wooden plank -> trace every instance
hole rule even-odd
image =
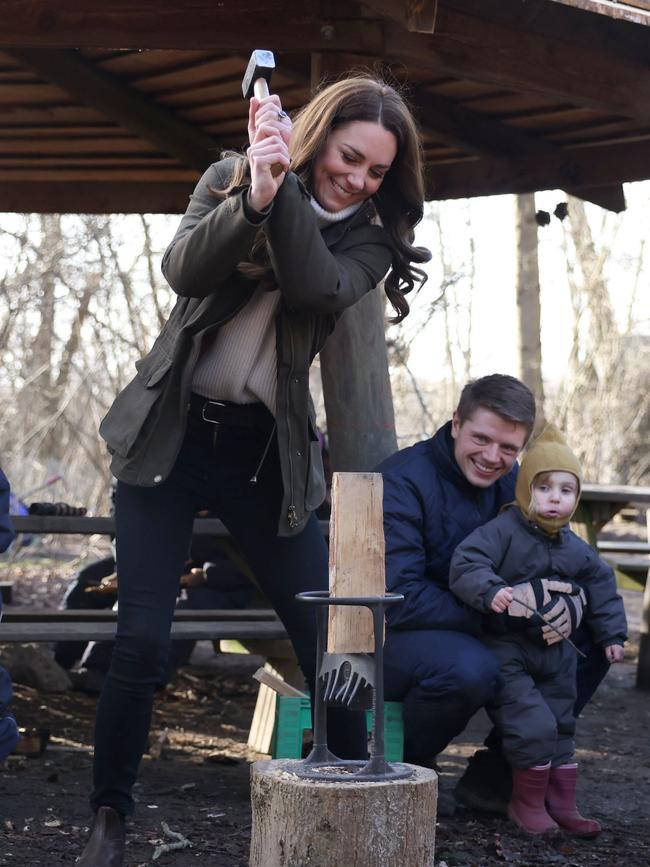
[[[506,158],[490,157],[431,167],[426,198],[441,200],[479,195],[532,192],[549,189],[600,187],[624,182],[646,180],[650,174],[650,140],[618,145],[614,147],[599,145],[591,147],[573,147],[545,154],[542,160],[537,154]]]
[[[332,485],[332,510],[330,522],[330,548],[329,559],[330,591],[332,596],[351,597],[383,596],[385,592],[385,546],[383,526],[383,480],[379,473],[334,473]],[[366,607],[340,605],[329,607],[328,653],[362,653],[373,652],[375,647],[372,614]]]
[[[597,547],[599,552],[604,552],[623,553],[630,554],[634,553],[641,554],[650,553],[650,543],[646,542],[610,540],[598,540]]]
[[[114,0],[109,4],[98,5],[94,0],[58,0],[55,5],[49,0],[0,0],[0,13],[3,23],[0,33],[0,46],[44,46],[62,48],[90,47],[148,49],[190,49],[241,53],[245,56],[258,45],[271,46],[275,52],[295,52],[299,44],[300,51],[347,51],[379,55],[381,51],[381,29],[371,20],[355,20],[348,11],[346,20],[335,31],[323,30],[324,21],[319,3],[314,0],[288,4],[282,0],[224,0],[216,8],[213,0],[193,0],[190,13],[185,4],[176,0]]]
[[[6,607],[3,612],[2,623],[34,623],[117,622],[117,611],[110,609],[41,609]],[[177,608],[174,613],[174,622],[195,621],[243,622],[252,621],[279,621],[273,609],[186,609]]]
[[[650,486],[607,485],[583,484],[581,492],[581,499],[590,502],[605,501],[623,504],[630,503],[634,503],[645,504],[650,503]]]
[[[82,179],[74,183],[60,180],[60,173],[55,172],[50,180],[34,180],[33,173],[29,179],[19,180],[5,174],[0,183],[0,212],[31,213],[48,214],[52,213],[99,214],[128,213],[149,213],[180,214],[184,213],[198,176],[188,181],[176,180],[171,172],[169,178],[144,183],[140,177],[125,183],[117,179],[92,180]]]
[[[37,534],[71,534],[90,535],[94,534],[111,535],[115,534],[115,521],[113,517],[87,516],[64,516],[12,515],[11,519],[15,530],[21,533],[25,532]],[[229,538],[230,536],[223,522],[215,518],[198,518],[194,521],[193,534],[200,536],[213,536],[217,538]],[[328,534],[329,526],[327,521],[320,521],[319,526],[324,535]]]
[[[650,26],[650,0],[630,0],[626,3],[616,2],[609,2],[609,0],[552,0],[554,2],[573,7],[589,12],[607,16],[641,25]]]
[[[0,643],[31,642],[46,642],[66,640],[77,641],[111,641],[115,636],[116,624],[108,622],[56,624],[58,623],[1,622],[0,627]],[[171,636],[173,640],[218,640],[235,639],[239,640],[258,639],[287,639],[286,629],[279,621],[253,622],[232,622],[228,621],[210,622],[189,621],[172,623]]]
[[[126,137],[120,130],[111,136],[90,134],[73,136],[68,134],[52,136],[44,130],[33,130],[31,135],[26,129],[22,135],[10,134],[0,131],[0,159],[4,166],[7,155],[20,155],[24,158],[32,155],[37,159],[57,156],[72,159],[80,155],[86,158],[109,154],[125,158],[138,152],[147,154],[156,153],[151,143],[135,137]]]
[[[602,556],[612,567],[624,573],[634,575],[646,575],[650,567],[650,558],[638,557],[625,557],[612,553],[604,552]]]
[[[513,155],[561,153],[561,147],[511,124],[507,124],[461,105],[436,93],[431,93],[425,88],[416,88],[413,93],[418,104],[426,109],[420,111],[422,131],[453,145],[458,145],[471,153],[482,155],[489,154],[499,157],[509,153]],[[588,189],[569,187],[566,192],[617,212],[625,209],[625,199],[621,185],[614,185],[592,192]]]
[[[190,125],[137,92],[118,78],[95,66],[84,58],[78,52],[31,48],[14,48],[6,52],[21,64],[36,70],[44,80],[56,84],[81,103],[98,108],[103,114],[140,136],[152,142],[166,153],[174,156],[186,165],[202,171],[212,162],[218,149],[218,144],[201,130]]]
[[[265,667],[261,667],[253,674],[253,678],[262,684],[270,688],[279,695],[302,698],[308,698],[307,693],[297,689],[290,684],[286,683],[277,673],[273,673]]]

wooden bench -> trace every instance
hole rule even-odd
[[[638,557],[622,556],[611,553],[603,553],[603,559],[611,565],[614,569],[637,582],[641,585],[645,585],[650,567],[650,557]]]
[[[117,613],[110,610],[87,610],[11,609],[6,611],[0,626],[0,643],[111,640],[115,637]],[[180,609],[175,612],[171,635],[173,640],[218,640],[235,639],[241,641],[287,639],[286,629],[272,611],[267,609],[202,610]]]
[[[17,609],[5,608],[4,617],[0,626],[0,643],[31,642],[113,640],[116,629],[116,612],[103,609],[58,610],[52,609]],[[286,640],[288,636],[284,627],[272,609],[203,610],[176,609],[171,634],[172,640],[237,640],[248,643],[267,641]],[[73,516],[11,516],[16,532],[43,535],[114,535],[116,521],[111,517]],[[196,536],[210,536],[221,541],[229,554],[230,536],[221,520],[200,518],[195,521],[193,531]]]

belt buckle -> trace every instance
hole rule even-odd
[[[213,405],[221,407],[225,407],[227,405],[223,402],[206,400],[202,407],[202,418],[205,422],[217,425],[221,423],[205,416],[205,414],[207,405]]]

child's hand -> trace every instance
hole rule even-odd
[[[506,587],[498,591],[493,598],[490,606],[492,611],[496,613],[503,613],[509,606],[513,599],[512,588]]]
[[[604,647],[604,649],[607,660],[612,664],[624,662],[624,648],[619,644],[615,644]]]

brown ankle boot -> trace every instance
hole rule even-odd
[[[576,837],[587,838],[597,837],[601,830],[601,825],[595,820],[584,818],[579,812],[576,805],[577,764],[564,765],[551,769],[546,795],[546,804],[549,813],[565,832]]]
[[[558,830],[558,825],[548,813],[545,806],[545,797],[550,770],[550,764],[543,767],[537,767],[526,769],[513,768],[513,791],[507,810],[509,817],[521,828],[531,834],[542,834]]]
[[[76,863],[76,867],[124,867],[125,834],[124,824],[119,814],[112,808],[103,806],[98,809],[90,836],[81,857]]]

